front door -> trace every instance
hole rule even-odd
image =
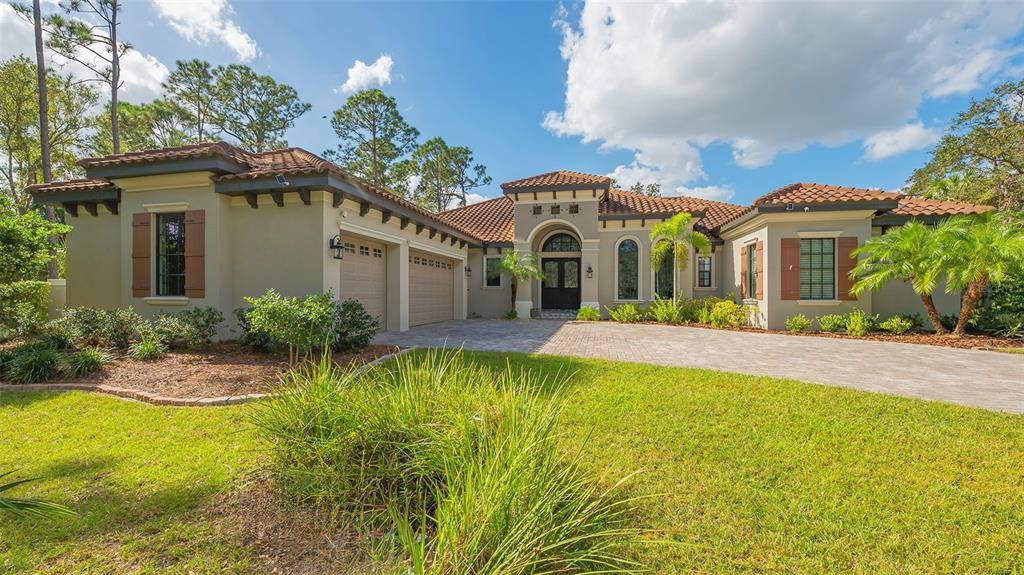
[[[580,281],[580,258],[544,258],[543,263],[543,272],[545,277],[542,281],[542,309],[579,309],[581,300]]]

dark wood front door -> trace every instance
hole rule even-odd
[[[579,309],[581,300],[580,279],[580,258],[543,258],[543,270],[545,277],[542,283],[542,309]]]

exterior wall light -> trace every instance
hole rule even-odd
[[[333,252],[333,258],[339,260],[343,260],[343,243],[340,238],[340,235],[336,235],[329,239],[329,247]]]
[[[593,270],[592,266],[588,264],[588,265],[586,272],[588,280],[593,278]]]
[[[468,265],[466,265],[464,269],[466,277],[471,277],[472,271],[471,267]]]

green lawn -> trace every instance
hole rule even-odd
[[[635,521],[649,533],[634,552],[658,573],[710,572],[1015,573],[1024,567],[1024,417],[779,380],[705,371],[539,356],[475,354],[482,362],[501,366],[506,361],[551,373],[574,373],[570,387],[558,393],[566,398],[565,429],[569,445],[584,445],[584,463],[610,482],[638,469],[642,472],[627,484],[631,494],[655,496],[642,501]],[[21,468],[20,474],[52,477],[18,493],[49,497],[83,513],[66,527],[25,527],[25,522],[0,517],[0,571],[159,572],[262,571],[258,556],[233,530],[204,513],[213,498],[254,467],[253,443],[243,420],[247,407],[191,409],[153,407],[89,394],[0,394],[0,469]]]

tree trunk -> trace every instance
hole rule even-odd
[[[118,97],[120,69],[119,64],[119,48],[117,38],[117,24],[118,4],[117,0],[113,0],[111,9],[110,41],[112,50],[111,81],[111,127],[113,154],[120,154],[120,145],[118,115]]]
[[[920,295],[922,301],[927,315],[933,326],[935,333],[940,335],[945,333],[945,330],[942,324],[931,294],[929,293]]]
[[[518,283],[514,278],[511,284],[512,306],[512,311],[516,311],[516,301],[517,295]]]
[[[43,177],[43,182],[48,183],[52,181],[52,171],[48,111],[48,102],[47,79],[42,31],[41,0],[33,0],[33,10],[39,103],[39,117],[41,158]],[[56,252],[58,241],[57,237],[52,236],[47,239],[51,246],[51,257],[48,267],[48,278],[57,280],[59,273],[56,258]],[[49,222],[56,222],[56,217],[55,211],[52,205],[46,205],[46,217]]]
[[[988,282],[987,277],[981,280],[970,284],[961,304],[960,316],[953,335],[958,337],[964,335],[967,323],[973,315],[978,303],[981,299]]]

